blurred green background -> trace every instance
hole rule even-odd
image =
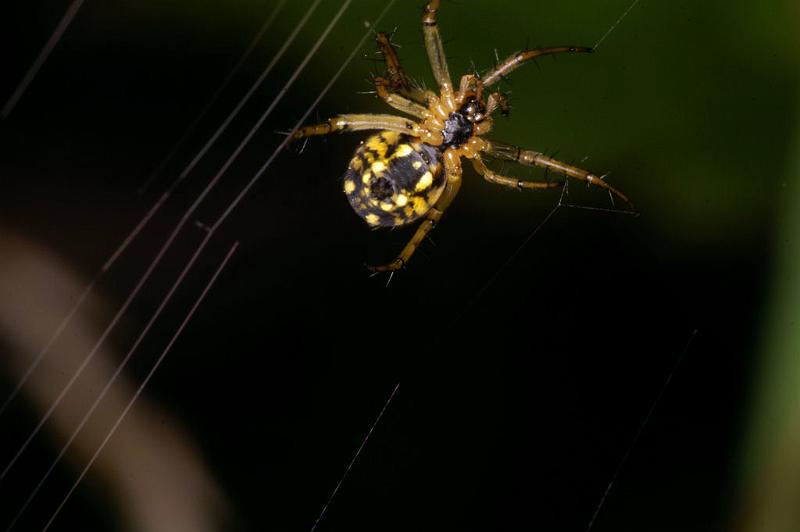
[[[360,264],[391,258],[409,236],[408,231],[372,232],[349,210],[339,182],[359,136],[318,139],[281,154],[214,241],[217,256],[233,239],[243,242],[234,263],[151,387],[153,396],[179,415],[199,442],[232,503],[234,530],[308,529],[394,383],[404,382],[399,394],[319,530],[493,529],[584,529],[655,396],[695,329],[698,333],[598,518],[594,530],[738,530],[776,532],[800,530],[800,338],[796,321],[800,291],[799,147],[800,9],[796,1],[642,0],[591,55],[547,57],[517,72],[502,87],[513,103],[510,118],[498,118],[492,138],[543,151],[603,173],[638,204],[639,218],[563,207],[527,241],[557,202],[559,192],[522,194],[492,187],[467,168],[461,194],[428,244],[387,289],[384,278],[368,278]],[[220,99],[143,196],[136,192],[189,125],[249,43],[277,2],[172,0],[86,4],[11,116],[0,124],[0,211],[4,227],[47,244],[89,277],[210,135],[292,31],[311,1],[290,2]],[[439,19],[452,75],[490,68],[495,60],[527,46],[594,45],[630,5],[630,0],[444,1]],[[386,2],[356,0],[196,218],[208,225],[268,157],[357,43]],[[342,4],[325,0],[256,95],[102,289],[110,301],[122,301],[163,237],[275,96]],[[0,97],[10,94],[63,13],[69,2],[11,2],[1,23],[4,66]],[[385,112],[368,82],[381,68],[370,39],[311,116],[323,118],[342,112]],[[398,0],[377,28],[392,32],[408,75],[432,85],[420,33],[421,1]],[[126,346],[202,234],[190,229],[154,287],[136,305],[114,341]],[[118,511],[88,487],[61,523],[114,530]],[[177,307],[131,372],[141,376],[182,315]],[[608,196],[572,182],[568,203],[608,209]],[[542,173],[500,165],[505,172],[536,179]],[[36,416],[21,406],[15,417],[23,428]],[[198,288],[188,286],[183,297],[190,302]],[[9,454],[19,435],[2,444]],[[21,473],[15,487],[31,482]]]

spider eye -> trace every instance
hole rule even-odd
[[[473,123],[479,122],[485,118],[483,105],[476,98],[472,97],[465,103],[461,110],[468,120]]]

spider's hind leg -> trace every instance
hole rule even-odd
[[[562,185],[557,182],[543,181],[535,181],[523,180],[506,176],[499,174],[488,168],[479,156],[471,160],[476,171],[487,181],[491,183],[512,188],[523,189],[539,189],[557,188]]]
[[[435,226],[444,212],[435,207],[430,209],[410,240],[404,247],[395,260],[387,264],[374,266],[372,265],[367,265],[368,269],[373,272],[393,272],[403,268],[408,262],[420,244]]]
[[[602,177],[583,169],[557,160],[538,152],[496,142],[485,141],[482,151],[492,157],[512,161],[527,166],[543,168],[568,177],[586,182],[589,185],[595,185],[606,190],[611,194],[623,200],[634,212],[636,209],[632,201],[622,192],[605,182]],[[540,183],[515,180],[508,178],[510,182],[493,181],[508,186],[518,186],[522,188],[548,188],[561,185],[557,183]],[[482,168],[488,170],[478,157],[474,161],[477,171],[487,177]],[[521,185],[514,184],[517,182],[522,183]]]
[[[459,191],[461,183],[461,169],[460,162],[456,159],[444,162],[447,175],[447,182],[441,195],[434,206],[428,211],[412,237],[393,262],[377,266],[367,266],[372,272],[393,272],[405,266],[420,244],[440,220],[443,214]]]

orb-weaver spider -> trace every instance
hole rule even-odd
[[[462,172],[461,157],[469,159],[476,171],[491,183],[522,189],[540,189],[560,187],[560,182],[522,180],[498,174],[488,168],[481,158],[481,154],[530,166],[540,167],[599,186],[634,207],[625,195],[605,182],[602,177],[585,170],[556,160],[542,153],[492,141],[483,138],[492,128],[492,115],[499,110],[506,115],[508,108],[505,96],[490,88],[504,77],[525,63],[543,55],[563,53],[592,52],[592,48],[568,46],[543,48],[515,53],[483,75],[469,74],[461,77],[458,90],[453,88],[437,23],[440,0],[429,0],[423,12],[422,27],[427,54],[440,94],[418,88],[408,81],[389,37],[383,33],[377,34],[377,43],[386,63],[386,76],[374,79],[377,95],[389,105],[420,120],[385,114],[343,114],[319,124],[306,126],[294,132],[293,139],[347,131],[380,130],[361,144],[350,163],[344,178],[344,190],[353,208],[372,227],[392,227],[408,224],[420,218],[425,219],[395,260],[389,264],[368,267],[374,271],[395,271],[406,264],[420,243],[440,219],[460,188]]]

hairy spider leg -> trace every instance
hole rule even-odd
[[[395,260],[390,263],[377,266],[367,265],[368,269],[375,272],[392,272],[400,269],[405,266],[423,240],[436,225],[459,191],[461,184],[462,169],[459,157],[446,153],[444,159],[444,169],[446,173],[447,181],[445,188],[437,202],[426,214],[424,219],[418,227],[413,236],[399,254]]]
[[[508,116],[510,111],[509,103],[507,97],[503,94],[499,92],[492,92],[487,101],[486,112],[487,116],[491,116],[498,108],[503,116]]]
[[[376,77],[374,81],[377,95],[388,105],[404,113],[409,114],[418,118],[426,118],[431,115],[427,108],[412,100],[403,96],[396,92],[390,92],[391,83],[388,79],[381,77]]]
[[[376,34],[376,42],[385,62],[387,71],[385,77],[388,82],[387,89],[415,102],[419,104],[426,105],[430,96],[434,93],[422,89],[414,85],[407,77],[402,67],[394,45],[391,41],[391,36],[383,31]]]
[[[440,0],[430,0],[427,4],[424,10],[422,20],[423,32],[426,49],[431,68],[435,79],[440,88],[445,86],[452,87],[452,83],[447,64],[442,41],[438,29],[437,18],[437,14],[440,4]]]
[[[471,161],[477,173],[481,175],[487,181],[491,183],[518,189],[542,189],[557,188],[563,185],[558,182],[547,182],[523,180],[506,176],[499,174],[488,168],[478,155]]]
[[[401,65],[393,44],[391,41],[391,36],[385,32],[378,32],[376,35],[376,43],[382,56],[386,64],[387,76],[390,81],[394,90],[401,91],[399,90],[407,91],[411,89],[411,85]]]
[[[524,64],[540,56],[564,53],[592,53],[593,49],[589,47],[561,46],[562,47],[550,47],[514,53],[481,77],[484,86],[488,87],[507,76],[512,72]]]
[[[343,114],[321,123],[302,127],[293,136],[293,140],[337,132],[371,130],[402,133],[418,138],[420,142],[431,147],[441,146],[444,141],[445,122],[449,115],[463,103],[463,98],[474,91],[475,97],[480,101],[483,90],[501,79],[523,64],[541,55],[564,53],[588,53],[593,49],[582,47],[561,47],[543,48],[514,54],[498,65],[482,78],[476,74],[461,77],[458,93],[453,89],[436,20],[440,0],[428,0],[422,18],[426,49],[433,73],[440,90],[439,94],[412,87],[404,73],[389,35],[382,33],[377,34],[376,41],[385,60],[387,71],[385,76],[375,78],[376,93],[382,100],[395,109],[420,119],[419,123],[403,117],[381,114]],[[479,156],[482,151],[491,157],[509,160],[523,165],[541,167],[601,187],[620,198],[635,209],[631,201],[623,194],[589,171],[558,161],[539,152],[488,141],[480,137],[490,131],[492,124],[490,117],[497,109],[506,115],[509,109],[508,101],[500,91],[491,91],[487,100],[485,118],[476,124],[469,142],[456,148],[451,146],[442,151],[446,181],[441,195],[423,216],[423,220],[410,240],[392,263],[369,267],[373,272],[394,271],[403,267],[414,253],[421,242],[441,218],[459,190],[462,176],[461,156],[470,159],[477,172],[491,183],[522,189],[543,189],[559,187],[560,183],[522,180],[501,175],[488,168]]]
[[[393,131],[419,137],[421,132],[418,124],[406,118],[393,115],[377,114],[344,114],[331,118],[322,123],[305,126],[299,129],[292,135],[292,139],[296,140],[312,136],[320,136],[338,132],[360,131],[367,130],[382,130]]]
[[[542,153],[492,141],[484,140],[484,146],[482,151],[492,157],[512,161],[527,166],[544,168],[587,183],[607,190],[628,204],[631,209],[636,210],[632,201],[624,194],[604,181],[602,177],[581,168],[567,164],[547,156]],[[527,188],[541,188],[539,187],[523,187]]]

